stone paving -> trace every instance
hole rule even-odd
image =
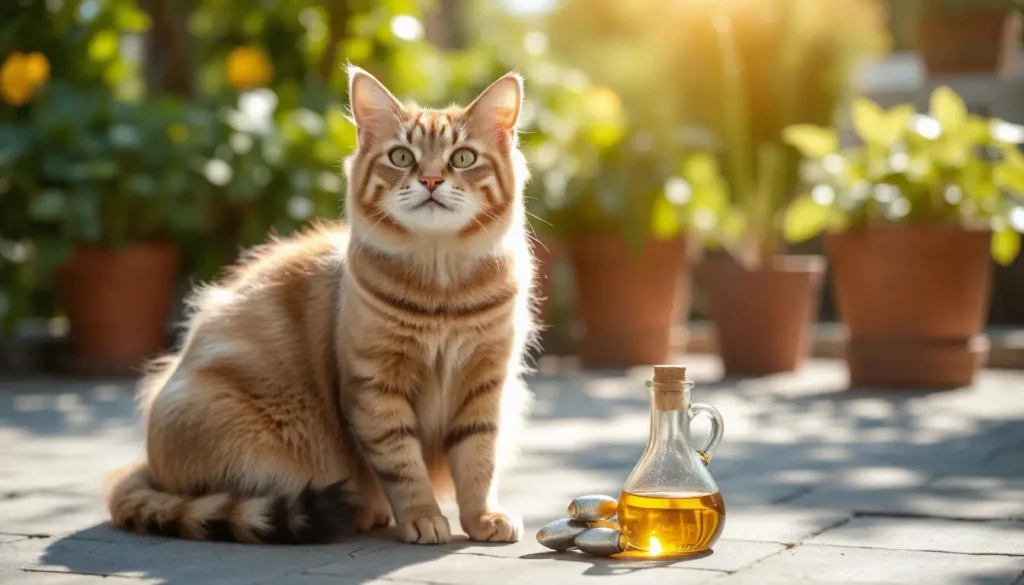
[[[847,389],[841,362],[814,360],[800,374],[722,382],[715,360],[695,355],[685,359],[697,384],[693,398],[718,406],[725,418],[725,438],[711,467],[728,508],[724,533],[712,555],[686,561],[628,562],[546,551],[533,538],[540,525],[563,515],[571,497],[589,492],[615,495],[646,443],[649,405],[644,384],[649,368],[600,374],[551,369],[531,380],[537,398],[519,465],[502,485],[503,502],[523,514],[528,532],[519,544],[488,546],[461,541],[434,547],[403,545],[384,535],[324,546],[268,547],[181,541],[126,534],[110,529],[99,495],[105,473],[140,456],[141,442],[130,380],[0,380],[0,584],[85,585],[104,583],[343,585],[355,584],[610,583],[712,583],[716,585],[859,583],[1024,585],[1024,373],[989,370],[973,388],[942,392],[874,392]],[[694,434],[708,432],[702,420]]]

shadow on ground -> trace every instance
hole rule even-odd
[[[141,577],[169,585],[261,583],[287,583],[289,575],[320,575],[340,585],[373,582],[408,567],[423,565],[451,555],[470,544],[464,539],[442,546],[407,545],[396,541],[387,534],[357,536],[332,544],[292,546],[272,546],[178,540],[120,533],[105,523],[57,539],[47,547],[39,562],[41,566],[35,570],[124,577]]]

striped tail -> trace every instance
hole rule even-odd
[[[108,496],[108,506],[114,525],[125,531],[196,540],[223,541],[259,544],[311,544],[329,542],[353,531],[356,507],[345,499],[344,481],[320,488],[306,487],[299,495],[246,497],[225,493],[196,496],[179,495],[160,491],[151,483],[147,466],[143,464],[126,471],[114,481]]]

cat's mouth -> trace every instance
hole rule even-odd
[[[441,209],[447,211],[453,211],[450,207],[439,200],[432,196],[431,195],[413,207],[414,210],[425,209]]]

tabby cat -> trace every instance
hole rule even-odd
[[[512,72],[496,80],[466,108],[430,109],[400,102],[371,74],[352,66],[349,71],[350,109],[358,131],[358,146],[344,165],[348,185],[344,223],[320,225],[297,236],[273,240],[252,251],[215,284],[193,293],[181,349],[156,361],[141,380],[140,398],[146,433],[147,462],[118,472],[111,480],[107,504],[115,525],[125,530],[194,539],[276,543],[324,542],[352,532],[393,525],[402,541],[443,544],[452,538],[449,522],[439,509],[438,498],[454,495],[462,528],[473,540],[514,542],[521,536],[522,521],[498,505],[498,478],[510,457],[531,395],[523,383],[525,346],[534,338],[531,293],[533,269],[521,191],[529,173],[517,144],[517,126],[522,100],[522,79]]]

